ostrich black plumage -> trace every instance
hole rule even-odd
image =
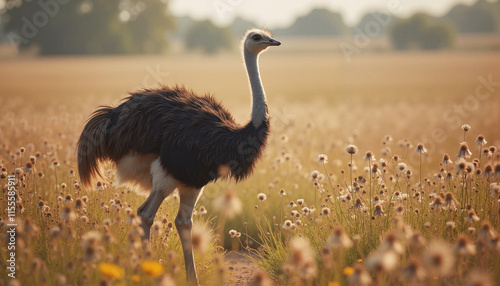
[[[186,275],[189,284],[198,284],[191,244],[192,211],[204,186],[222,176],[229,175],[238,180],[244,179],[251,173],[255,163],[262,154],[269,132],[269,121],[266,98],[259,74],[258,55],[268,47],[281,45],[266,31],[255,29],[247,32],[242,41],[242,50],[252,92],[252,112],[251,119],[244,127],[236,123],[230,113],[211,96],[199,96],[184,87],[162,87],[158,89],[149,89],[133,93],[117,107],[102,107],[93,113],[86,125],[78,142],[78,168],[82,185],[89,186],[93,178],[100,177],[99,163],[108,160],[115,162],[117,170],[117,182],[141,188],[150,192],[146,201],[138,209],[144,231],[144,239],[149,239],[150,229],[157,211],[164,199],[177,188],[179,192],[180,206],[175,222],[180,237],[185,259]]]

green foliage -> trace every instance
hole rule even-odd
[[[402,50],[408,49],[416,47],[423,49],[434,49],[449,48],[453,46],[455,37],[455,31],[449,23],[445,22],[437,22],[432,20],[429,15],[421,14],[416,14],[405,20],[400,20],[393,25],[390,35],[393,46],[397,49]]]
[[[195,22],[189,29],[186,34],[186,38],[185,40],[187,48],[191,50],[199,48],[203,49],[204,52],[212,54],[216,52],[220,49],[230,49],[232,46],[232,34],[230,28],[222,28],[215,26],[210,20],[204,20],[206,21]]]
[[[85,0],[61,1],[51,0],[49,1],[23,1],[21,5],[7,8],[3,11],[8,19],[5,24],[7,37],[10,43],[17,46],[21,50],[34,46],[38,47],[41,54],[111,54],[134,53],[159,53],[165,50],[167,46],[166,33],[174,27],[173,18],[168,14],[167,5],[161,0],[148,0],[144,1],[132,0],[128,1],[120,0],[95,1]]]
[[[343,21],[341,14],[332,12],[326,9],[315,9],[305,16],[298,18],[292,26],[286,29],[280,30],[276,30],[276,35],[308,36],[338,36],[346,34],[347,28]]]
[[[450,20],[456,28],[459,33],[496,33],[500,31],[500,6],[498,3],[492,3],[482,0],[481,0],[470,6],[462,5],[458,5],[451,9],[445,18]]]

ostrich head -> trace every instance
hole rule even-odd
[[[248,30],[243,38],[243,48],[248,51],[256,55],[258,54],[270,46],[278,46],[282,44],[278,41],[273,39],[271,36],[270,32],[264,30],[258,29],[252,29]]]

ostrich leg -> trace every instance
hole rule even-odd
[[[175,220],[175,224],[179,234],[183,250],[185,263],[187,284],[190,285],[198,285],[198,281],[195,267],[192,244],[192,235],[191,231],[192,227],[192,215],[194,207],[197,201],[202,189],[191,188],[187,187],[180,187],[179,190],[180,202],[178,215]]]
[[[178,182],[171,176],[166,173],[162,168],[158,160],[155,160],[151,165],[151,172],[153,180],[153,187],[151,192],[147,199],[138,209],[138,214],[142,219],[142,225],[144,232],[143,240],[150,240],[150,228],[154,221],[155,216],[164,199],[169,195],[176,189]]]

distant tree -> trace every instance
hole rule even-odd
[[[305,16],[299,18],[289,28],[278,30],[275,33],[279,35],[302,36],[339,36],[347,33],[348,29],[344,23],[341,14],[332,12],[326,9],[315,9]]]
[[[1,12],[6,15],[5,26],[8,41],[20,49],[37,46],[42,54],[103,54],[126,53],[143,53],[160,52],[166,48],[168,42],[165,33],[173,29],[174,25],[173,19],[168,12],[166,1],[160,0],[108,0],[104,1],[92,0],[70,0],[17,1],[15,5],[13,0],[9,0]]]
[[[440,23],[431,24],[423,31],[420,37],[419,44],[422,49],[437,49],[448,48],[452,47],[455,41],[455,32],[454,28],[451,24],[443,22],[438,22]]]
[[[200,48],[207,53],[214,53],[221,49],[229,49],[232,47],[233,39],[231,30],[228,27],[222,28],[215,26],[209,19],[204,21],[196,22],[188,29],[185,40],[186,46],[189,50]]]
[[[495,33],[500,31],[500,6],[499,2],[495,3],[488,2],[483,0],[479,0],[473,6],[459,5],[453,7],[445,17],[452,22],[460,33]]]
[[[420,13],[414,15],[408,19],[400,19],[392,25],[390,36],[394,48],[402,50],[411,48],[432,49],[448,48],[453,45],[455,37],[455,31],[452,25],[446,22],[433,20],[431,17],[425,14]]]

